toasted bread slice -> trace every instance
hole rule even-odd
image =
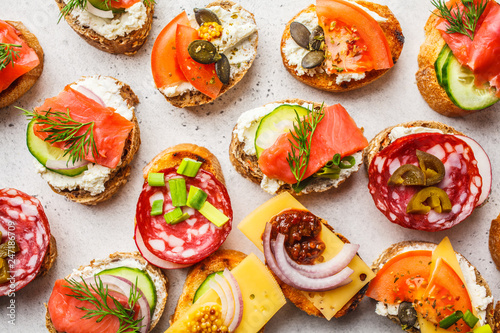
[[[53,235],[51,235],[48,248],[43,261],[40,269],[37,275],[37,277],[45,276],[53,265],[56,259],[58,253],[57,251],[57,247],[56,240]]]
[[[203,94],[198,91],[190,91],[178,96],[172,97],[164,97],[174,106],[180,108],[191,107],[198,106],[213,102],[215,99]],[[243,78],[250,68],[254,60],[257,53],[258,39],[258,33],[255,31],[256,37],[252,44],[254,51],[254,55],[249,64],[245,69],[238,72],[234,77],[230,79],[229,84],[223,86],[217,98],[232,88]],[[219,6],[227,10],[236,5],[233,1],[222,0],[211,3],[204,8],[210,9],[210,7]],[[253,14],[244,9],[242,9],[246,12],[255,20]]]
[[[160,269],[150,264],[141,256],[139,252],[117,252],[104,259],[95,259],[91,261],[89,265],[84,266],[80,266],[77,270],[65,277],[67,279],[73,278],[77,280],[81,277],[79,276],[85,277],[93,275],[107,268],[111,263],[113,268],[120,267],[119,262],[127,260],[134,260],[145,267],[144,269],[146,270],[155,285],[157,297],[156,307],[151,321],[150,332],[155,327],[162,315],[164,310],[168,294],[168,280]],[[46,322],[46,326],[50,333],[58,333],[53,325],[48,308],[45,315]]]
[[[498,270],[500,270],[500,214],[496,219],[492,220],[489,235],[489,247],[490,253],[494,262],[495,263]]]
[[[403,123],[389,127],[379,133],[370,141],[368,146],[364,149],[364,162],[367,171],[373,158],[378,152],[382,150],[386,147],[391,143],[389,136],[393,128],[398,127],[403,127],[407,128],[414,127],[423,127],[437,129],[441,130],[445,134],[450,134],[465,135],[452,127],[442,123],[434,121],[414,121],[410,122]]]
[[[493,333],[500,333],[500,302],[497,302],[495,309],[494,320],[494,327],[492,326]]]
[[[374,70],[366,72],[365,78],[358,80],[352,80],[348,82],[342,82],[339,86],[336,82],[337,75],[333,74],[331,75],[317,72],[312,77],[307,74],[302,75],[298,75],[296,71],[297,65],[290,65],[285,53],[285,47],[287,40],[291,39],[290,28],[290,24],[296,20],[302,14],[308,12],[312,12],[316,10],[315,5],[311,5],[304,9],[291,19],[286,26],[281,41],[281,55],[283,60],[283,64],[290,74],[298,80],[306,84],[315,88],[331,92],[342,92],[360,88],[374,81],[386,73],[390,69]],[[393,62],[396,63],[402,51],[404,42],[404,37],[399,22],[388,7],[367,1],[357,0],[356,3],[369,10],[376,13],[387,20],[383,22],[378,22],[385,35],[390,48]]]
[[[20,38],[26,42],[28,46],[34,50],[38,57],[40,62],[39,65],[17,79],[6,89],[0,93],[0,109],[11,104],[25,94],[36,82],[42,73],[43,72],[44,54],[43,50],[36,36],[30,32],[22,22],[10,21],[5,21],[20,32]]]
[[[373,263],[371,268],[376,273],[391,259],[397,255],[405,251],[405,249],[412,248],[419,248],[433,250],[437,245],[433,243],[418,241],[404,241],[399,243],[394,244],[380,254],[378,258]],[[465,260],[468,266],[474,269],[475,276],[477,284],[485,288],[487,297],[492,296],[491,291],[487,283],[480,273],[464,256],[457,252],[456,253],[461,260]],[[494,303],[493,301],[486,307],[486,323],[490,324],[493,328],[494,318],[494,313],[493,311]],[[388,318],[399,325],[401,325],[397,315],[388,315]],[[407,332],[416,333],[420,332],[420,330],[412,327],[406,329]]]
[[[231,163],[240,174],[246,178],[257,184],[261,184],[264,176],[258,165],[258,160],[256,156],[247,154],[244,150],[244,142],[240,141],[236,132],[238,125],[235,125],[232,135],[232,138],[229,149],[229,155]],[[295,192],[290,184],[284,184],[279,187],[276,193],[288,192],[294,195],[298,195],[307,194],[315,192],[323,192],[332,188],[336,188],[342,184],[348,177],[341,179],[336,179],[316,178],[299,193]],[[271,104],[293,104],[302,105],[306,104],[311,105],[316,109],[320,108],[322,104],[298,99],[289,99],[270,103]],[[353,173],[358,172],[360,164],[358,162],[355,167],[351,168]]]
[[[75,32],[89,44],[103,51],[114,54],[124,54],[130,56],[136,54],[145,42],[150,32],[152,25],[154,10],[154,1],[151,1],[151,4],[147,6],[146,12],[147,18],[143,25],[139,28],[130,32],[123,36],[119,36],[114,39],[109,39],[95,31],[87,25],[82,25],[75,17],[70,14],[65,16],[66,21]],[[61,12],[66,4],[64,0],[55,0]]]
[[[112,197],[118,190],[122,186],[126,183],[130,173],[130,164],[140,145],[140,131],[138,121],[134,113],[132,121],[134,123],[134,127],[131,131],[126,141],[122,155],[121,162],[110,174],[108,179],[105,184],[105,191],[93,196],[89,191],[81,189],[70,190],[66,189],[62,190],[55,187],[49,184],[52,190],[57,193],[66,196],[68,199],[81,204],[88,205],[95,205]],[[113,78],[120,87],[120,95],[122,99],[126,101],[129,107],[135,106],[139,103],[139,99],[128,85]]]

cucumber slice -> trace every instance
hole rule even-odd
[[[135,284],[137,280],[137,286],[144,294],[150,306],[151,313],[153,315],[157,300],[156,288],[151,278],[147,272],[136,268],[127,267],[123,266],[125,267],[120,267],[108,269],[101,271],[96,275],[112,275],[124,278],[130,281]]]
[[[52,147],[49,143],[39,138],[34,134],[33,127],[35,120],[33,120],[28,124],[26,137],[27,141],[27,145],[30,152],[41,164],[45,166],[48,160],[57,160],[68,161],[69,156],[64,156],[64,150],[60,149],[56,147]],[[58,170],[48,169],[54,172],[67,176],[73,177],[82,173],[89,168],[86,165],[79,168],[74,169],[62,170]]]
[[[474,83],[474,74],[466,67],[461,65],[453,54],[450,53],[443,67],[442,74],[443,87],[454,104],[465,110],[481,110],[496,103],[500,99],[495,96],[495,91],[491,89],[478,89]]]
[[[445,44],[445,45],[442,49],[435,62],[435,70],[437,78],[438,83],[442,86],[443,86],[442,77],[442,71],[448,57],[452,51],[451,50],[447,44]]]
[[[307,115],[309,110],[298,105],[289,105],[285,104],[277,107],[271,112],[262,118],[257,129],[254,142],[257,158],[259,158],[262,151],[272,146],[279,136],[285,133],[289,132],[289,130],[293,129],[293,125],[296,118],[296,113],[302,117]]]
[[[112,10],[115,13],[125,12],[124,11],[123,9],[117,9],[108,7],[108,6],[104,0],[88,0],[94,7],[101,10],[106,11]],[[109,4],[110,3],[114,0],[109,0]]]
[[[223,271],[218,271],[220,272],[216,272],[212,273],[209,275],[207,277],[203,282],[198,288],[195,293],[193,300],[193,304],[194,303],[204,294],[209,290],[211,289],[209,285],[209,282],[214,279],[216,274],[221,275],[222,277]]]

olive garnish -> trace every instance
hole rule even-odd
[[[323,28],[322,27],[318,25],[312,31],[309,37],[309,49],[312,50],[320,50],[323,43],[325,39],[324,32]]]
[[[440,159],[433,155],[416,149],[416,154],[419,162],[419,166],[425,174],[426,178],[426,186],[434,185],[442,181],[445,175],[445,168],[443,164]]]
[[[396,186],[401,185],[405,186],[418,185],[425,185],[426,181],[424,172],[418,167],[414,165],[406,164],[399,167],[391,176],[388,182],[388,185]]]
[[[203,8],[194,8],[195,17],[197,22],[200,26],[204,23],[216,22],[220,25],[222,24],[221,23],[219,19],[215,13],[207,9]]]
[[[311,69],[321,65],[325,58],[325,55],[323,51],[309,51],[303,58],[301,64],[302,67],[306,69]]]
[[[226,85],[229,84],[230,76],[230,64],[228,58],[224,55],[226,54],[220,54],[221,58],[216,62],[215,67],[216,73],[221,82]]]
[[[297,44],[303,48],[308,49],[309,47],[309,39],[311,34],[307,27],[301,23],[297,22],[292,22],[290,25],[290,33],[292,38]]]
[[[417,313],[412,304],[413,303],[407,302],[401,302],[398,308],[398,318],[402,326],[409,328],[414,326],[417,320]]]
[[[204,64],[209,64],[214,63],[221,59],[221,55],[217,51],[217,49],[212,43],[205,40],[195,40],[189,44],[188,48],[188,52],[192,59],[199,63]]]

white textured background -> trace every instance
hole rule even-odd
[[[432,8],[429,0],[375,0],[389,6],[400,22],[406,41],[401,57],[395,67],[379,80],[359,90],[341,94],[326,93],[306,86],[291,77],[282,65],[279,49],[281,35],[286,22],[298,12],[310,4],[312,0],[241,0],[242,6],[254,13],[259,29],[258,55],[251,69],[239,84],[211,105],[189,109],[173,108],[154,87],[150,66],[150,53],[155,39],[165,25],[182,10],[206,5],[209,1],[179,0],[157,0],[155,18],[149,39],[136,56],[110,55],[88,45],[63,21],[57,25],[58,12],[55,2],[50,0],[0,0],[1,19],[23,21],[38,38],[45,51],[45,69],[39,81],[16,105],[26,108],[32,108],[41,104],[45,98],[57,95],[65,85],[84,75],[110,75],[130,85],[141,99],[136,111],[141,129],[142,145],[132,164],[132,174],[127,184],[110,200],[95,207],[87,207],[71,202],[51,191],[49,187],[35,172],[31,156],[25,144],[26,118],[12,106],[0,110],[0,188],[13,187],[35,196],[43,203],[53,234],[57,238],[59,255],[55,264],[47,276],[37,279],[16,294],[16,326],[7,325],[7,297],[0,298],[0,332],[45,332],[44,303],[48,301],[54,281],[67,275],[75,268],[116,251],[134,251],[133,231],[135,207],[143,183],[141,169],[161,150],[177,143],[188,142],[206,146],[220,159],[234,208],[233,230],[223,247],[237,249],[247,253],[259,251],[235,227],[249,212],[272,197],[237,173],[229,162],[228,153],[232,127],[242,112],[269,102],[289,98],[299,98],[331,104],[341,102],[359,125],[365,128],[365,135],[369,139],[386,127],[402,122],[421,119],[442,121],[469,135],[483,145],[492,160],[494,181],[489,203],[476,211],[464,222],[448,231],[431,233],[408,230],[392,224],[377,210],[367,189],[367,176],[364,167],[343,185],[340,190],[302,197],[300,201],[314,213],[326,219],[353,242],[361,244],[360,255],[369,263],[390,244],[404,240],[424,240],[438,242],[445,236],[450,236],[456,250],[464,254],[480,271],[489,283],[494,295],[500,299],[500,273],[492,263],[487,244],[490,221],[498,215],[500,167],[499,140],[500,104],[466,118],[453,119],[442,116],[431,110],[421,97],[415,83],[418,49],[424,38],[423,27]],[[399,332],[400,328],[374,313],[375,301],[365,298],[357,310],[341,319],[326,320],[307,316],[290,303],[283,307],[266,327],[266,332]],[[154,332],[166,330],[182,287],[187,269],[166,272],[170,283],[169,297],[163,317]]]

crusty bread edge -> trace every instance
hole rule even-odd
[[[76,190],[59,190],[49,184],[49,185],[53,191],[66,197],[70,200],[85,205],[95,205],[110,198],[126,183],[130,173],[130,167],[129,165],[139,148],[141,142],[139,124],[134,112],[132,121],[134,126],[127,139],[121,159],[121,163],[111,172],[108,180],[106,181],[105,186],[106,190],[94,196],[87,191],[78,189]],[[115,80],[118,85],[120,85],[120,95],[127,103],[129,107],[135,106],[139,103],[139,99],[128,85],[114,78],[110,77]],[[84,79],[85,77],[80,78]]]
[[[300,76],[295,72],[296,66],[291,66],[286,59],[284,51],[287,40],[291,38],[290,31],[290,24],[300,15],[304,12],[315,10],[315,6],[311,5],[304,9],[292,18],[287,24],[283,33],[280,47],[283,64],[289,73],[298,80],[312,87],[326,91],[333,92],[344,92],[360,88],[376,80],[386,73],[389,69],[367,71],[364,79],[356,81],[352,80],[349,82],[343,82],[339,85],[335,83],[337,75],[329,75],[325,73],[318,73],[313,76],[305,74]],[[383,22],[378,22],[388,42],[394,64],[396,64],[402,51],[404,42],[404,38],[400,24],[390,9],[386,6],[366,1],[359,0],[354,2],[374,12],[388,20]]]
[[[210,103],[216,100],[198,91],[190,91],[181,95],[172,97],[168,97],[164,95],[168,102],[169,102],[174,106],[180,108],[193,107],[202,105]],[[231,79],[228,85],[223,85],[222,89],[216,99],[218,98],[236,85],[245,75],[251,67],[255,59],[257,53],[258,41],[258,33],[256,30],[255,34],[257,35],[254,47],[255,51],[254,56],[251,60],[247,69],[240,72]],[[225,0],[221,0],[210,3],[205,7],[208,8],[215,6],[220,6],[225,9],[230,8],[237,4],[233,2]],[[243,8],[246,12],[250,14],[255,21],[254,15],[245,9]],[[163,94],[161,90],[159,91]]]
[[[492,258],[498,270],[500,270],[500,214],[496,219],[492,220],[490,229],[489,234],[489,250]]]
[[[20,32],[20,38],[24,40],[30,48],[34,50],[38,57],[40,62],[39,65],[17,79],[6,89],[0,93],[0,109],[5,107],[11,104],[24,95],[37,81],[43,72],[44,62],[44,52],[38,40],[34,34],[30,32],[22,22],[12,21],[5,21]]]
[[[150,331],[155,327],[161,317],[164,310],[168,294],[168,279],[160,269],[150,264],[141,256],[139,252],[116,252],[109,255],[109,257],[105,259],[103,263],[96,264],[94,259],[88,264],[90,265],[80,266],[77,271],[81,271],[88,267],[95,268],[101,265],[118,260],[130,258],[138,261],[142,263],[146,263],[146,269],[149,274],[158,278],[163,282],[164,290],[158,291],[156,292],[164,292],[165,294],[164,302],[160,303],[157,302],[155,309],[155,314],[158,314],[156,320],[151,322]],[[47,304],[45,304],[46,309],[47,307],[45,318],[46,322],[46,326],[49,332],[54,333],[58,333],[53,325],[48,308]],[[72,275],[70,274],[64,278],[68,278]]]
[[[401,241],[403,242],[395,243],[381,253],[374,261],[371,267],[375,274],[391,259],[400,253],[404,251],[405,248],[421,245],[428,247],[432,249],[438,246],[436,244],[424,241]],[[469,266],[474,268],[476,279],[476,283],[486,288],[486,296],[492,296],[489,286],[478,270],[461,254],[458,252],[454,252],[465,260]],[[486,309],[486,321],[493,329],[495,321],[494,316],[500,316],[500,313],[496,315],[494,313],[494,302],[491,302]],[[397,324],[401,325],[397,316],[388,315],[388,318]],[[413,327],[411,327],[404,330],[411,333],[418,333],[421,331]]]

